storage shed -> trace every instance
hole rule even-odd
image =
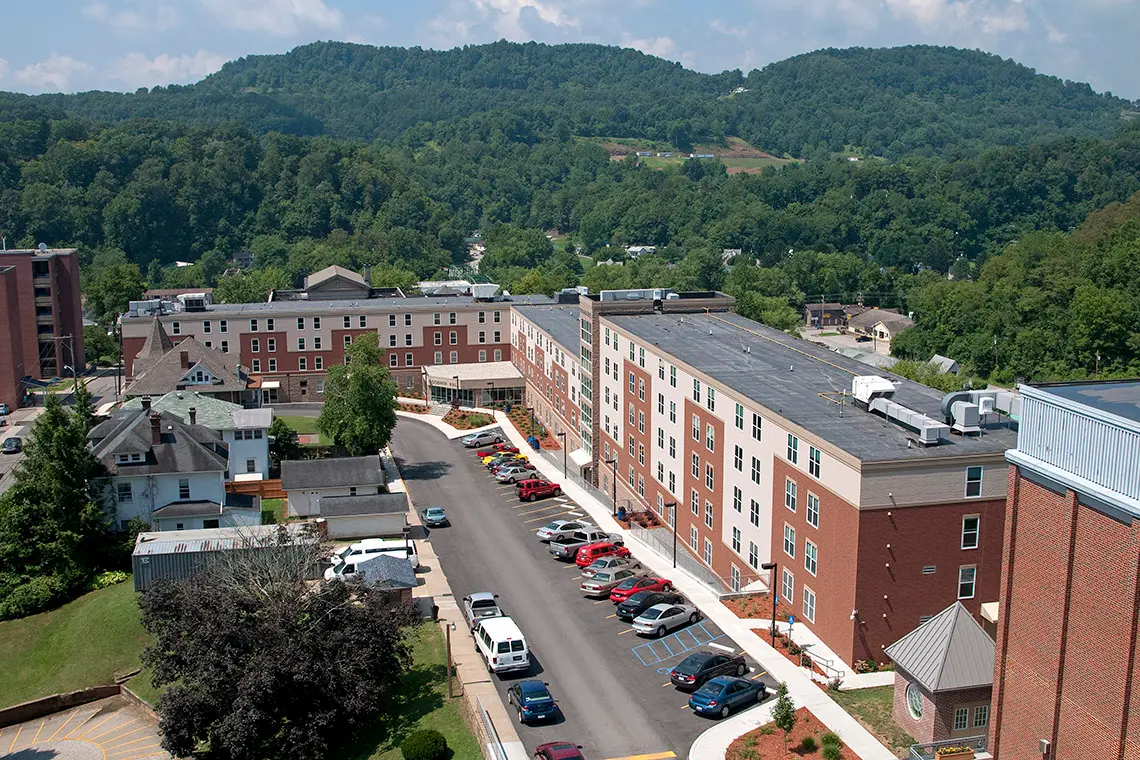
[[[349,496],[325,496],[321,502],[321,515],[325,520],[329,538],[381,537],[403,535],[407,526],[408,497],[405,492]]]

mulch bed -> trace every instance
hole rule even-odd
[[[532,433],[532,419],[525,407],[513,406],[507,416],[509,421],[524,438],[528,438]],[[558,450],[562,448],[558,438],[551,434],[540,421],[534,420],[533,433],[539,439],[541,448],[548,450]]]
[[[421,404],[398,403],[398,409],[402,411],[418,414],[425,414],[431,409]]]
[[[754,594],[723,600],[722,603],[739,618],[743,619],[770,618],[772,614],[772,604],[771,597],[766,594]]]
[[[788,736],[787,753],[785,753],[784,734],[774,723],[768,723],[736,739],[729,747],[726,753],[726,760],[776,760],[780,758],[819,758],[822,746],[822,736],[829,731],[807,708],[800,708],[796,711],[797,721],[796,726]],[[842,746],[840,757],[844,760],[857,760],[857,755],[846,746]],[[802,747],[803,738],[814,737],[816,748],[810,753]]]
[[[785,635],[778,632],[776,638],[776,650],[789,661],[798,666],[804,666],[804,662],[811,662],[810,660],[803,659],[806,655],[806,649],[801,648],[799,653],[794,654],[789,650],[795,644]],[[766,641],[771,642],[771,632],[770,628],[759,628],[752,631],[762,637]],[[827,675],[819,666],[812,662],[812,667],[813,672],[826,677]]]
[[[473,412],[461,409],[452,409],[443,418],[443,422],[450,425],[458,430],[466,430],[483,427],[495,422],[494,418],[488,414],[477,412]]]

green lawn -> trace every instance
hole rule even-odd
[[[317,418],[313,417],[291,416],[281,415],[278,417],[297,433],[303,435],[319,435],[317,428]],[[322,435],[319,443],[326,443]]]
[[[868,689],[828,691],[828,695],[849,713],[861,721],[876,737],[899,757],[908,755],[910,746],[916,741],[895,723],[892,716],[894,691],[893,686],[883,686]]]
[[[261,502],[261,509],[262,513],[270,512],[273,514],[275,524],[282,524],[288,520],[285,499],[267,499],[263,498]]]
[[[21,619],[0,622],[0,708],[49,695],[111,682],[115,677],[139,668],[141,652],[149,640],[139,621],[139,612],[132,582],[128,581],[87,594],[55,610]]]
[[[483,756],[476,739],[467,728],[458,707],[458,700],[448,701],[446,697],[446,653],[443,635],[437,625],[425,623],[411,634],[413,653],[413,668],[404,676],[401,691],[391,701],[391,708],[380,717],[376,726],[364,739],[358,751],[349,753],[350,760],[403,760],[398,744],[411,732],[418,729],[436,729],[444,735],[452,752],[452,760],[480,760]]]

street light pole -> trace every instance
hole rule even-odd
[[[670,523],[673,534],[673,568],[676,569],[677,545],[676,512],[677,506],[677,502],[666,502],[663,506],[670,509]]]
[[[772,598],[772,608],[771,637],[772,647],[775,648],[776,624],[776,614],[777,596],[775,587],[778,564],[777,562],[761,563],[761,569],[767,570],[771,571],[769,587],[769,592]]]
[[[566,432],[559,432],[555,434],[562,439],[563,459],[563,475],[565,479],[567,476],[567,453]]]
[[[612,510],[612,516],[616,518],[617,512],[616,489],[616,465],[617,461],[616,458],[605,460],[605,463],[611,465],[612,469],[612,476],[611,480],[613,505]]]
[[[451,643],[451,633],[455,628],[455,623],[446,622],[445,629],[447,656],[447,683],[448,699],[453,698],[452,676],[453,668],[453,663]]]
[[[455,391],[453,399],[457,406],[459,405],[460,385],[460,381],[458,375],[453,376],[455,383]]]

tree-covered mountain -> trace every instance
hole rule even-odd
[[[764,148],[801,157],[853,146],[891,158],[914,154],[960,156],[998,145],[1024,145],[1049,135],[1110,136],[1132,104],[1084,85],[1042,75],[1009,60],[976,51],[924,46],[883,49],[822,50],[798,56],[744,75],[738,70],[709,76],[634,50],[588,44],[552,45],[503,42],[438,51],[326,42],[309,44],[282,55],[250,56],[227,64],[219,72],[194,85],[161,87],[130,94],[98,92],[34,97],[0,94],[0,119],[8,109],[36,104],[90,119],[116,121],[139,117],[170,119],[201,126],[236,119],[257,133],[321,134],[346,139],[396,139],[412,127],[505,110],[516,117],[520,134],[535,137],[598,136],[655,139],[682,147],[736,135]]]

